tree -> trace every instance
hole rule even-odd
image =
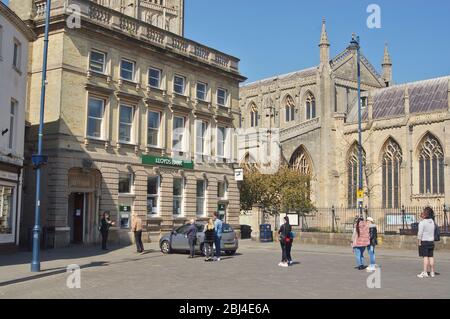
[[[286,166],[282,166],[277,173],[268,175],[259,172],[255,170],[246,170],[244,174],[244,180],[241,189],[241,210],[248,211],[257,205],[262,208],[263,212],[271,215],[275,215],[294,211],[298,213],[307,213],[312,211],[314,207],[310,199],[310,177],[296,170],[293,170]]]

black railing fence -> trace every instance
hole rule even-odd
[[[300,214],[298,228],[303,231],[310,232],[348,233],[352,232],[354,222],[356,218],[360,216],[358,209],[340,208],[319,208],[312,212],[304,214]],[[384,234],[399,234],[412,235],[417,234],[418,224],[421,220],[420,216],[424,207],[404,207],[391,209],[385,208],[369,208],[365,207],[363,211],[363,217],[372,217],[377,225],[378,232]],[[449,209],[445,206],[433,207],[435,215],[435,220],[444,235],[450,233],[449,216]]]

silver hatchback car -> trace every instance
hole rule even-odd
[[[186,239],[186,234],[190,225],[188,224],[180,227],[174,230],[169,234],[162,236],[159,242],[161,251],[165,254],[169,254],[175,252],[189,252],[189,245],[187,237]],[[221,243],[221,251],[230,256],[235,254],[238,248],[238,238],[236,233],[229,224],[224,223],[223,227]],[[197,229],[197,234],[196,251],[206,255],[204,244],[204,233],[205,223],[196,223]]]

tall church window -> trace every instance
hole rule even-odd
[[[420,194],[444,194],[445,192],[444,185],[445,187],[444,178],[444,154],[443,149],[440,143],[432,134],[427,134],[424,138],[420,146],[419,151],[419,188]]]
[[[400,147],[394,140],[390,139],[387,143],[383,150],[382,169],[382,202],[384,208],[400,208],[401,181],[401,176],[400,171],[402,160],[402,152]]]
[[[298,171],[305,175],[310,176],[312,175],[311,163],[303,147],[300,147],[300,148],[296,150],[292,157],[290,161],[290,165],[291,169]]]
[[[310,93],[309,93],[306,99],[306,119],[308,120],[316,118],[316,101],[314,96]]]
[[[355,143],[350,150],[347,160],[347,175],[348,191],[347,189],[348,207],[351,208],[357,208],[357,191],[359,187],[359,182],[362,177],[363,176],[359,176],[359,162],[358,149],[358,145],[359,144]],[[363,168],[365,167],[366,159],[366,155],[363,149]]]
[[[252,104],[250,114],[250,126],[253,127],[258,127],[259,123],[259,117],[258,110],[255,104]]]
[[[295,119],[295,107],[294,102],[291,96],[287,96],[286,100],[285,111],[285,121],[287,122],[294,121]]]

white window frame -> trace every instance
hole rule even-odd
[[[186,127],[186,118],[182,116],[175,116],[173,117],[172,140],[172,150],[175,151],[179,152],[183,152],[185,151],[185,147]],[[175,127],[175,123],[177,118],[181,118],[183,121],[183,131],[181,135],[181,141],[177,144],[175,144],[175,136],[179,137],[180,135],[181,134],[175,131],[180,129]]]
[[[155,176],[148,176],[147,181],[147,216],[152,217],[156,217],[160,215],[160,207],[161,199],[160,201],[161,185],[161,177],[162,176],[159,175]],[[150,179],[156,179],[157,187],[156,186],[157,192],[156,194],[149,194],[148,185],[148,183]],[[153,197],[153,201],[156,197],[156,212],[149,212],[148,209],[148,200]]]
[[[18,101],[14,99],[11,99],[10,108],[10,113],[9,134],[8,147],[10,150],[14,150],[16,137],[17,120],[18,106]]]
[[[231,158],[231,133],[231,129],[225,126],[217,126],[216,133],[216,158],[219,160],[230,160]],[[223,154],[219,154],[219,143],[223,141]],[[223,129],[225,133],[225,137],[220,140],[222,134],[218,133]]]
[[[121,103],[119,105],[119,129],[118,140],[120,144],[128,144],[133,145],[135,140],[135,134],[134,130],[135,124],[135,116],[136,110],[135,106],[127,104]],[[132,110],[132,115],[131,124],[122,122],[121,121],[120,115],[122,107],[131,108]],[[122,140],[120,134],[120,130],[122,125],[130,125],[130,141],[128,141]]]
[[[120,181],[121,175],[125,175],[126,174],[130,179],[130,191],[127,193],[120,192],[120,187],[119,187],[118,191],[119,195],[130,195],[134,194],[134,188],[135,176],[133,172],[119,172],[119,185],[120,185]]]
[[[173,215],[177,217],[181,217],[184,216],[184,204],[185,184],[185,180],[183,177],[177,178],[179,177],[175,177],[173,180],[173,190],[175,186],[175,181],[180,181],[181,183],[181,195],[177,195],[173,194],[172,208],[174,206],[175,200],[179,200],[180,202],[180,213],[178,214],[176,214],[174,210]]]
[[[136,62],[125,58],[122,58],[120,62],[120,79],[125,81],[134,82],[135,82],[136,78]],[[123,62],[127,62],[132,64],[132,69],[131,71],[132,75],[132,79],[129,79],[122,77],[122,72],[123,68],[122,64]],[[125,70],[128,72],[131,70]]]
[[[204,120],[198,120],[196,121],[195,130],[195,151],[196,155],[200,157],[209,155],[208,135],[209,131],[209,122],[208,122]],[[205,130],[203,135],[201,136],[198,134],[200,133],[199,129],[203,128],[202,125],[205,125]],[[202,142],[201,148],[200,152],[199,143],[198,144],[200,138]]]
[[[88,96],[87,114],[86,133],[86,137],[90,138],[88,139],[104,140],[105,122],[106,102],[107,101],[103,98],[98,97],[94,96]],[[94,100],[101,101],[102,103],[102,119],[98,118],[92,117],[89,114],[90,99]],[[101,121],[100,130],[100,136],[98,137],[90,135],[89,128],[89,122],[90,118],[92,118],[95,120],[99,120]]]
[[[227,107],[228,105],[228,90],[227,90],[223,88],[218,88],[216,93],[217,95],[217,103],[220,107],[221,106]],[[224,104],[220,103],[219,98],[220,100],[219,91],[223,91],[225,95],[224,98]]]
[[[187,81],[186,77],[179,75],[174,75],[173,80],[173,92],[176,94],[183,95],[183,97],[186,93],[186,81]],[[182,79],[183,80],[182,93],[176,91],[177,84],[176,83],[176,78]]]
[[[89,71],[100,74],[106,74],[106,67],[107,59],[107,55],[106,53],[95,49],[91,49],[89,56]],[[92,69],[92,61],[93,63],[92,57],[92,53],[95,53],[103,55],[103,58],[102,71],[100,71]],[[95,62],[96,65],[99,62]]]
[[[20,72],[21,71],[22,57],[22,45],[20,41],[15,38],[14,37],[13,44],[13,59],[12,64],[14,68]],[[16,50],[16,45],[17,47],[17,53]]]
[[[13,188],[12,189],[11,196],[11,201],[10,205],[11,205],[10,211],[12,220],[11,226],[12,232],[11,234],[0,234],[0,243],[14,243],[16,240],[17,217],[16,211],[17,203],[16,196],[17,188],[15,184],[10,182],[5,181],[1,181],[0,186]],[[0,203],[1,205],[1,200]]]
[[[147,138],[146,142],[147,146],[157,148],[161,147],[160,146],[160,138],[161,120],[161,116],[162,118],[161,112],[157,111],[148,110],[147,113]],[[150,128],[150,114],[157,114],[158,116],[158,127],[156,128]],[[156,144],[149,144],[149,130],[157,131],[157,133]]]
[[[162,70],[158,68],[150,67],[148,71],[148,86],[152,88],[161,89],[162,77]],[[158,79],[158,84],[157,86],[151,85],[151,79],[155,79],[155,78],[151,76],[151,71],[157,71],[159,75]]]
[[[197,100],[206,102],[208,98],[208,84],[204,82],[198,81],[196,84],[196,96]],[[204,91],[199,91],[199,85],[203,85],[204,87]],[[200,98],[198,93],[200,92],[205,95],[204,96],[203,98]]]
[[[199,217],[203,217],[206,215],[206,211],[207,189],[207,181],[204,179],[200,179],[196,181],[196,216]],[[198,196],[197,190],[198,186],[198,182],[203,182],[203,196]],[[202,210],[203,210],[202,214],[199,214],[198,209],[198,203],[199,199],[203,200]]]

